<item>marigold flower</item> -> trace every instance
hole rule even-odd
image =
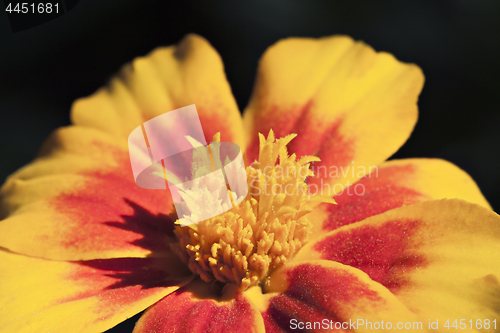
[[[408,159],[385,161],[407,140],[417,120],[417,101],[424,79],[420,69],[343,35],[318,39],[289,38],[270,47],[261,59],[254,93],[242,118],[227,83],[220,57],[203,38],[190,34],[176,46],[161,48],[127,65],[104,87],[91,96],[75,101],[71,111],[73,125],[56,130],[45,143],[36,159],[10,176],[0,190],[0,332],[101,332],[146,309],[133,332],[283,332],[298,329],[371,331],[378,328],[393,329],[400,323],[412,323],[410,331],[430,330],[431,323],[466,319],[466,331],[475,331],[479,320],[484,330],[495,331],[499,325],[500,221],[472,179],[458,167],[440,159]],[[246,153],[249,194],[240,205],[218,216],[184,228],[175,224],[171,195],[166,190],[145,190],[135,185],[128,156],[127,137],[132,130],[148,119],[189,104],[196,104],[206,138],[237,143]]]

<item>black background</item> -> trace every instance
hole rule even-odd
[[[405,1],[304,1],[290,0],[223,2],[198,1],[178,2],[143,0],[81,0],[74,8],[64,15],[44,24],[21,32],[13,33],[5,12],[0,13],[0,180],[31,160],[45,137],[57,127],[69,124],[70,104],[77,98],[91,94],[105,83],[121,66],[135,57],[147,54],[155,47],[177,43],[186,33],[195,32],[207,38],[223,57],[228,78],[239,106],[243,110],[250,95],[259,57],[267,47],[281,38],[292,36],[318,37],[335,34],[345,34],[366,42],[377,50],[390,52],[402,61],[416,63],[424,70],[426,81],[419,103],[420,114],[418,123],[410,139],[394,157],[439,157],[451,161],[467,171],[476,181],[496,211],[500,211],[500,107],[498,101],[500,90],[500,1],[493,0]],[[133,324],[130,320],[116,328],[130,331]]]

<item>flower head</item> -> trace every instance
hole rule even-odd
[[[205,281],[217,281],[227,284],[232,284],[244,290],[251,286],[256,286],[266,278],[268,274],[284,264],[295,255],[306,242],[312,225],[306,215],[311,212],[310,202],[335,202],[328,197],[314,196],[312,199],[305,182],[307,176],[314,176],[309,167],[310,162],[320,160],[314,157],[304,157],[297,161],[295,155],[289,156],[285,147],[296,135],[291,135],[275,141],[272,130],[267,139],[260,135],[259,162],[255,163],[247,168],[248,184],[252,190],[245,200],[231,210],[187,228],[177,227],[175,232],[179,240],[176,246],[176,251],[191,270]],[[277,189],[286,189],[285,193],[277,193]],[[286,174],[278,171],[286,169]]]
[[[417,99],[424,81],[419,67],[399,62],[391,54],[374,52],[370,47],[343,36],[316,39],[287,39],[272,46],[261,59],[254,93],[242,119],[225,78],[220,57],[203,38],[190,34],[177,46],[162,48],[125,66],[108,85],[89,97],[76,101],[71,110],[73,125],[54,131],[34,161],[9,177],[0,192],[0,332],[101,332],[147,308],[133,332],[280,332],[298,329],[320,329],[368,331],[379,328],[394,329],[400,323],[412,323],[411,330],[427,329],[429,322],[468,318],[487,330],[495,330],[492,320],[499,319],[500,265],[496,259],[500,249],[500,217],[493,212],[472,179],[456,166],[438,159],[412,159],[385,161],[406,141],[417,119]],[[216,217],[182,227],[176,223],[171,195],[165,190],[147,190],[136,187],[128,158],[127,135],[143,122],[169,110],[196,103],[207,142],[212,138],[236,143],[246,152],[248,196],[237,206]],[[217,205],[217,194],[185,192],[186,198]],[[187,200],[185,209],[195,214],[204,214]]]

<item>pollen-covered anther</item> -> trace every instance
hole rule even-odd
[[[198,223],[183,227],[177,226],[175,232],[179,241],[174,245],[174,249],[186,263],[192,271],[206,281],[218,280],[224,283],[235,284],[241,289],[260,284],[275,269],[290,260],[306,242],[311,228],[307,215],[311,210],[313,202],[335,202],[330,198],[310,194],[305,179],[313,174],[309,167],[309,163],[320,160],[316,157],[303,157],[297,161],[295,154],[288,156],[286,145],[297,135],[293,134],[275,141],[274,134],[271,130],[267,139],[259,133],[260,143],[259,159],[246,169],[249,194],[240,204],[220,215]]]

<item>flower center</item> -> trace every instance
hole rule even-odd
[[[205,281],[219,281],[226,284],[233,284],[242,290],[265,282],[270,272],[289,261],[306,242],[312,225],[306,215],[311,211],[313,202],[329,202],[334,203],[333,199],[310,194],[305,179],[313,174],[308,165],[314,161],[319,161],[318,157],[306,156],[296,160],[295,154],[288,156],[286,146],[296,135],[292,134],[275,141],[274,134],[271,130],[267,139],[260,133],[259,160],[246,168],[249,193],[242,203],[222,214],[195,224],[183,227],[177,226],[175,232],[178,238],[178,243],[174,244],[174,250],[188,266],[193,273],[197,274]]]

